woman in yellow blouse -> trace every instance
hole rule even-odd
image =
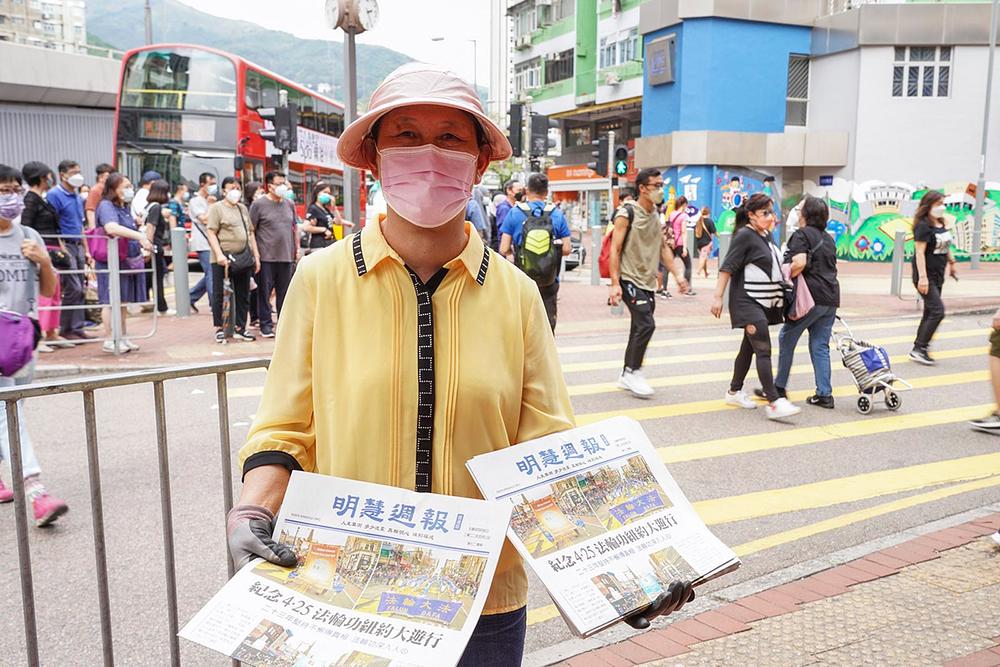
[[[371,171],[380,181],[388,204],[386,219],[300,261],[284,305],[282,321],[260,406],[240,458],[244,476],[241,499],[227,519],[230,548],[239,566],[255,555],[283,565],[294,565],[294,554],[271,539],[272,523],[293,469],[424,491],[475,498],[481,497],[464,464],[473,456],[573,427],[574,418],[545,311],[533,281],[488,249],[465,221],[465,207],[472,188],[493,160],[509,158],[512,150],[503,132],[487,116],[474,89],[446,69],[411,63],[391,73],[372,95],[369,111],[350,125],[339,139],[338,153],[345,164]],[[479,625],[461,663],[472,665],[519,665],[524,643],[527,584],[523,563],[506,541]],[[332,340],[355,340],[358,348],[348,352],[328,343]]]

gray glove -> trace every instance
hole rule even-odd
[[[267,508],[253,505],[239,505],[232,508],[227,516],[227,536],[230,553],[238,571],[255,557],[261,557],[272,563],[286,567],[294,567],[298,561],[294,551],[288,546],[275,542],[272,537],[274,526],[274,516]]]

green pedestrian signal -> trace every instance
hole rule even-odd
[[[628,170],[628,148],[624,145],[616,145],[614,153],[614,173],[619,176],[624,176]]]

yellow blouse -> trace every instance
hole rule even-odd
[[[553,339],[536,284],[514,266],[486,248],[477,233],[466,222],[467,244],[460,255],[444,265],[448,272],[432,294],[414,278],[376,224],[300,261],[284,302],[274,354],[254,423],[240,455],[240,466],[291,457],[303,470],[410,489],[422,485],[436,493],[476,498],[482,497],[464,464],[473,456],[574,427],[574,418]],[[483,613],[506,613],[526,605],[527,583],[522,561],[508,540],[505,544]],[[417,462],[418,450],[431,452],[430,461]],[[429,464],[430,472],[426,486],[420,481]],[[418,363],[423,370],[418,387]]]

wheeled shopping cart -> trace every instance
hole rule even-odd
[[[901,407],[900,389],[913,389],[911,385],[897,376],[892,372],[888,352],[883,348],[858,339],[853,334],[848,324],[840,316],[836,318],[845,331],[834,330],[833,335],[836,346],[840,353],[844,366],[851,372],[858,390],[857,409],[861,414],[870,414],[874,408],[874,400],[881,393],[888,410],[895,411]]]

